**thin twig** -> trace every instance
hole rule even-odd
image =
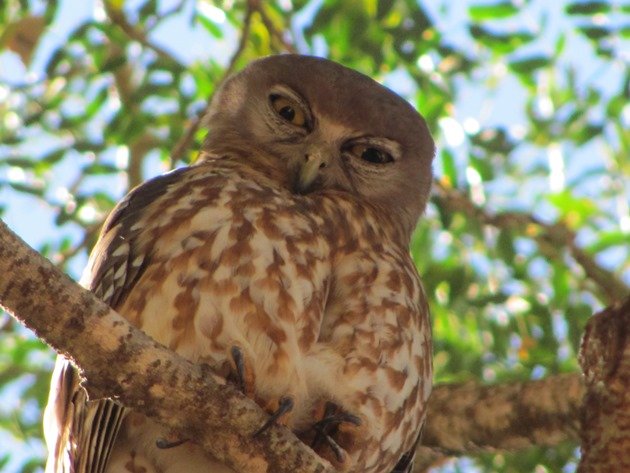
[[[180,0],[180,2],[173,7],[165,11],[160,14],[153,17],[154,21],[150,22],[152,23],[147,22],[145,30],[146,30],[146,33],[150,33],[152,31],[160,24],[166,19],[182,12],[186,4],[186,0]]]
[[[256,7],[254,1],[249,1],[243,22],[243,26],[239,43],[237,48],[232,55],[227,67],[220,79],[215,86],[216,91],[220,86],[235,70],[237,63],[245,49],[250,35],[251,20]],[[185,132],[172,149],[170,155],[170,168],[173,168],[177,160],[181,158],[190,145],[195,134],[201,125],[203,119],[209,111],[212,101],[213,94],[208,99],[205,107],[189,124]]]
[[[164,49],[149,40],[144,31],[138,29],[129,23],[122,10],[114,7],[107,1],[104,2],[106,12],[112,23],[116,25],[130,38],[138,42],[147,48],[152,50],[161,58],[174,64],[181,65],[181,63],[172,55]]]

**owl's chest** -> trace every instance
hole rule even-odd
[[[273,342],[292,336],[298,345],[308,346],[316,341],[324,308],[331,265],[330,240],[320,231],[325,220],[320,216],[306,212],[299,202],[288,200],[280,194],[256,186],[228,184],[218,190],[192,187],[176,200],[172,195],[170,204],[163,206],[170,218],[149,220],[138,240],[139,244],[150,245],[151,260],[120,312],[159,341],[192,358],[197,358],[208,350],[222,351],[240,337],[253,338],[258,330]],[[171,222],[165,226],[159,220]]]

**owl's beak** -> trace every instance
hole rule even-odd
[[[321,169],[325,168],[329,164],[330,158],[322,151],[309,153],[307,154],[299,169],[296,182],[297,192],[304,193],[308,191],[316,180],[320,173]]]

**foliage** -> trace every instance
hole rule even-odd
[[[435,195],[413,238],[412,249],[430,297],[434,317],[436,382],[526,380],[575,369],[581,332],[590,313],[627,293],[630,279],[630,224],[628,178],[630,171],[630,74],[627,62],[630,10],[614,1],[512,1],[426,2],[407,0],[308,1],[304,0],[257,2],[205,0],[173,2],[108,0],[79,16],[76,2],[7,1],[0,6],[0,214],[42,252],[76,278],[105,216],[126,189],[159,172],[192,161],[203,135],[198,118],[218,83],[229,73],[261,55],[289,51],[325,55],[378,79],[408,98],[424,114],[438,142]],[[31,472],[42,462],[40,411],[45,400],[52,353],[8,318],[0,314],[0,445],[30,445],[29,453],[0,446],[0,468]],[[480,456],[447,466],[444,471],[571,471],[575,462],[575,444],[552,449]]]

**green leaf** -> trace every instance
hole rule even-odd
[[[496,246],[497,253],[501,259],[510,265],[513,264],[516,253],[514,247],[514,237],[511,230],[507,229],[501,229],[497,241],[497,248]]]
[[[576,2],[568,5],[565,10],[568,14],[573,15],[592,15],[600,13],[606,13],[610,12],[612,7],[609,2],[603,1],[583,1],[581,2]]]
[[[394,0],[378,0],[377,5],[377,9],[376,16],[377,20],[381,20],[389,14],[395,2]]]
[[[19,183],[9,182],[9,185],[14,189],[21,192],[33,195],[37,197],[44,197],[44,190],[42,187]]]
[[[30,158],[14,156],[16,157],[12,157],[6,158],[0,161],[0,164],[5,164],[11,166],[20,167],[18,168],[26,169],[33,168],[37,163]]]
[[[570,228],[577,228],[583,225],[591,217],[596,213],[598,208],[595,203],[591,199],[584,197],[577,197],[572,194],[570,189],[565,191],[549,195],[546,199],[559,210],[563,221],[568,224]]]
[[[83,173],[86,175],[92,175],[109,174],[121,172],[116,166],[100,163],[93,163],[83,168]]]
[[[215,38],[220,39],[224,37],[223,32],[221,28],[208,18],[204,15],[198,12],[195,16],[195,20],[199,22],[204,28],[207,31]]]
[[[534,56],[523,59],[510,61],[508,64],[510,68],[514,71],[519,74],[525,74],[530,75],[532,72],[544,67],[546,67],[550,64],[550,60],[549,56],[539,55]]]
[[[586,249],[588,253],[595,254],[613,247],[620,246],[624,248],[630,247],[630,234],[620,230],[613,230],[600,233],[596,241],[588,246]]]
[[[597,41],[601,39],[611,35],[612,31],[606,27],[600,26],[582,26],[578,28],[582,33],[586,35],[589,39]]]
[[[480,175],[482,180],[487,182],[493,180],[495,176],[495,172],[494,165],[486,156],[478,156],[477,153],[471,153],[469,159],[469,163]]]
[[[566,34],[560,34],[558,38],[555,43],[554,50],[555,56],[557,57],[561,55],[564,51],[566,44]]]
[[[473,144],[493,153],[506,154],[510,153],[516,146],[516,143],[511,139],[506,131],[502,128],[487,128],[469,137]]]
[[[447,229],[450,227],[453,220],[453,214],[443,200],[443,199],[437,196],[434,196],[431,201],[435,206],[438,211],[438,214],[443,228]]]
[[[104,72],[110,72],[115,70],[124,65],[127,61],[126,57],[122,55],[120,56],[115,56],[110,58],[102,65],[101,70]]]
[[[566,304],[568,300],[571,291],[570,284],[569,271],[564,263],[554,262],[551,281],[554,292],[554,301],[557,305],[562,306]]]
[[[450,150],[445,148],[446,149],[441,150],[440,154],[442,165],[442,170],[446,179],[448,179],[449,186],[455,187],[458,182],[457,167],[455,161],[454,155]]]
[[[501,1],[493,4],[482,4],[470,6],[468,12],[471,19],[475,21],[482,21],[510,17],[519,11],[519,8],[511,1]]]
[[[528,32],[523,31],[512,33],[502,33],[494,32],[487,28],[477,25],[470,25],[469,27],[470,35],[485,46],[489,48],[494,52],[498,54],[506,54],[512,52],[522,45],[526,44],[534,39],[534,35]]]

